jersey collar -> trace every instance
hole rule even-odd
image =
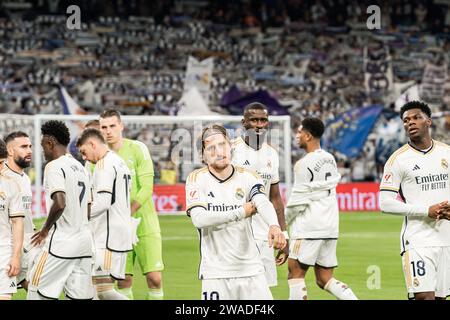
[[[249,149],[253,151],[258,151],[262,150],[267,142],[265,141],[262,143],[260,148],[259,149],[255,149],[246,143],[246,142],[243,136],[239,136],[238,140],[239,138],[243,144]]]
[[[5,165],[8,169],[14,173],[19,174],[17,175],[23,176],[24,174],[25,173],[21,173],[14,170],[9,166],[8,167],[8,163],[6,161]]]
[[[232,164],[232,171],[230,175],[226,178],[225,179],[221,179],[214,175],[209,169],[209,166],[208,169],[209,172],[219,183],[223,183],[231,179],[233,176],[235,172],[235,168]]]
[[[409,142],[408,143],[409,147],[418,152],[424,155],[429,153],[434,149],[435,145],[435,144],[434,140],[431,140],[432,144],[430,148],[428,150],[424,151],[416,148]]]

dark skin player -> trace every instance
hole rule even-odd
[[[241,122],[246,131],[245,133],[244,140],[248,146],[256,150],[260,149],[265,140],[269,126],[268,111],[263,105],[256,103],[254,108],[245,107],[243,118]],[[270,188],[269,199],[273,205],[277,214],[278,222],[280,225],[282,231],[286,230],[286,226],[284,212],[284,207],[281,196],[279,186],[279,182],[275,184],[271,184]],[[289,250],[288,244],[284,249],[278,252],[276,258],[276,264],[279,266],[283,264],[287,261]]]
[[[432,139],[430,133],[430,129],[432,122],[431,118],[419,108],[416,108],[405,111],[402,118],[405,132],[410,141],[410,145],[419,150],[426,150],[432,146]],[[429,207],[428,216],[434,219],[450,219],[450,205],[447,200]],[[435,291],[431,292],[425,292],[415,293],[414,296],[415,300],[446,300],[443,298],[435,297]]]

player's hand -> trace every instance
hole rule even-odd
[[[40,246],[45,240],[48,234],[48,231],[44,229],[34,234],[31,238],[31,242],[30,242],[32,246]]]
[[[249,217],[255,214],[257,209],[256,210],[256,205],[252,202],[248,202],[244,204],[243,207],[245,211],[245,218]]]
[[[278,251],[275,261],[277,266],[281,266],[282,265],[287,261],[289,253],[289,247],[288,240],[286,240],[286,247]]]
[[[287,243],[284,235],[281,230],[279,226],[273,225],[272,224],[269,228],[269,233],[268,237],[269,247],[273,247],[275,249],[283,249],[286,247],[286,243]]]
[[[442,219],[449,220],[450,220],[450,203],[446,205],[443,205],[440,210],[439,215],[437,219],[440,220],[444,220]]]
[[[137,218],[131,217],[132,234],[133,240],[132,239],[132,244],[135,245],[139,242],[139,239],[137,235],[137,230],[139,225],[141,221],[141,218]]]
[[[450,207],[448,201],[444,201],[437,204],[430,206],[428,210],[428,217],[429,217],[433,219],[441,219],[446,217],[446,211],[447,213],[450,209]]]
[[[9,277],[17,276],[19,274],[20,270],[20,258],[18,257],[12,257],[7,267]]]
[[[133,201],[131,204],[131,215],[134,215],[137,210],[141,207],[141,204],[136,201]]]

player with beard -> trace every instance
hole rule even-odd
[[[24,235],[23,250],[21,258],[21,268],[20,273],[17,277],[17,283],[27,290],[28,286],[28,283],[26,279],[28,268],[37,252],[37,249],[32,249],[30,246],[30,241],[35,229],[32,219],[32,214],[31,210],[32,198],[31,181],[23,169],[30,167],[32,159],[32,145],[29,136],[25,133],[21,131],[10,132],[5,138],[5,141],[8,153],[7,163],[5,165],[2,174],[14,180],[20,186],[21,192],[20,198],[22,204],[23,212],[25,216],[24,221]]]
[[[3,169],[7,156],[7,152],[6,145],[3,140],[0,140],[0,169],[2,172],[0,175],[0,263],[0,300],[11,300],[12,296],[17,290],[17,285],[16,276],[19,274],[23,241],[23,219],[24,217],[20,195],[20,186],[12,179],[3,175]]]
[[[257,212],[263,217],[264,222],[269,225],[268,238],[269,245],[277,249],[283,249],[287,243],[279,226],[273,206],[264,193],[263,181],[255,172],[231,164],[231,146],[225,127],[218,125],[212,125],[203,129],[201,139],[199,139],[199,150],[202,150],[202,158],[206,166],[190,173],[186,182],[186,199],[187,215],[191,217],[192,222],[199,232],[201,257],[199,272],[199,277],[202,281],[202,300],[246,300],[250,299],[263,300],[273,299],[264,274],[264,267],[252,233],[251,223],[249,218]]]
[[[244,135],[234,140],[232,144],[232,160],[233,164],[255,171],[259,174],[263,181],[266,195],[273,205],[275,209],[279,225],[284,232],[286,228],[284,213],[284,206],[281,198],[279,184],[279,159],[277,151],[271,146],[266,141],[269,125],[268,110],[266,106],[258,102],[254,102],[247,105],[244,109],[242,124],[245,130]],[[269,247],[267,237],[269,226],[265,223],[260,215],[252,216],[252,227],[254,236],[266,270],[265,275],[268,282],[269,286],[277,286],[277,274],[276,265],[281,265],[287,260],[288,254],[288,246],[278,252],[276,260],[275,259],[273,249]],[[287,237],[287,231],[284,236]]]

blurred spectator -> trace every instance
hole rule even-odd
[[[364,158],[364,155],[360,155],[354,160],[353,161],[351,165],[351,180],[355,182],[364,182],[366,177],[365,175],[366,169]]]
[[[337,161],[338,171],[341,176],[341,178],[340,182],[343,183],[348,183],[352,181],[351,176],[351,171],[350,166],[346,161],[342,160],[339,160]]]

